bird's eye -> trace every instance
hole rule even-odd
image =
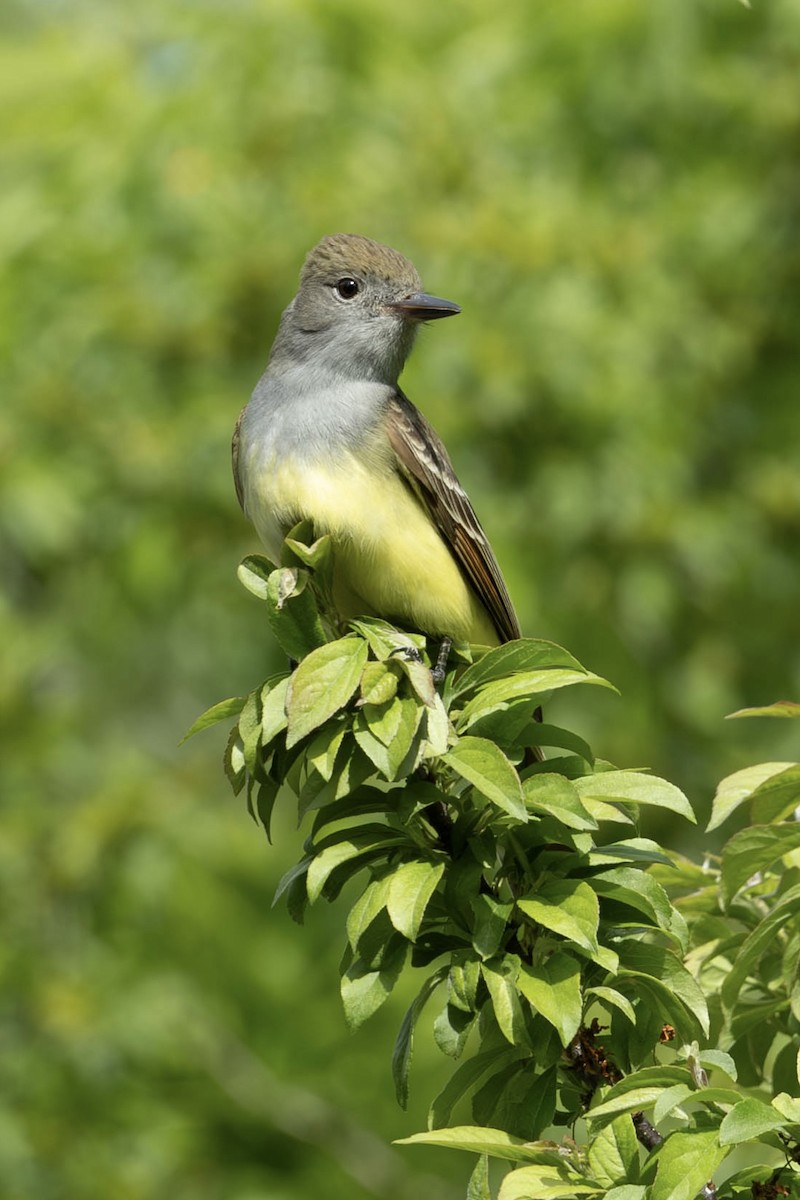
[[[335,285],[335,291],[341,299],[348,300],[352,299],[359,293],[360,287],[358,281],[352,277],[347,276],[339,279]]]

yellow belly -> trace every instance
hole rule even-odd
[[[372,457],[367,466],[349,454],[339,453],[336,469],[316,464],[289,462],[264,471],[263,465],[248,489],[247,511],[273,559],[277,559],[283,533],[300,519],[311,519],[318,534],[330,533],[335,547],[334,598],[342,619],[374,614],[431,635],[441,635],[484,644],[497,644],[497,635],[489,618],[467,584],[445,542],[422,505],[391,464]]]

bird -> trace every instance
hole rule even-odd
[[[282,315],[266,367],[236,425],[231,445],[237,498],[273,562],[279,563],[282,539],[298,521],[310,520],[316,536],[329,535],[333,546],[333,601],[340,623],[371,615],[434,638],[495,646],[520,637],[519,623],[496,557],[438,434],[397,383],[420,325],[460,313],[460,306],[424,291],[420,275],[410,260],[394,249],[360,235],[339,233],[324,237],[306,256],[296,295]]]

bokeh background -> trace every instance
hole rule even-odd
[[[353,1039],[345,1031],[336,994],[341,912],[315,909],[303,931],[270,904],[274,883],[301,845],[287,813],[271,849],[229,794],[220,769],[221,731],[176,748],[194,715],[218,699],[250,689],[279,661],[258,604],[236,583],[235,565],[257,546],[234,501],[228,458],[230,430],[260,371],[305,253],[325,232],[360,231],[407,252],[432,290],[462,302],[463,316],[423,333],[404,385],[439,428],[497,549],[527,633],[556,639],[621,688],[621,699],[590,689],[559,697],[552,716],[588,734],[599,753],[622,765],[650,765],[685,788],[702,816],[720,775],[765,757],[797,758],[789,722],[723,722],[733,708],[800,695],[800,353],[800,4],[788,0],[542,0],[377,3],[373,0],[25,0],[5,0],[1,39],[0,334],[5,373],[0,411],[0,636],[2,937],[0,1195],[41,1200],[303,1200],[461,1196],[468,1160],[424,1150],[392,1151],[387,1142],[424,1126],[426,1104],[450,1067],[420,1038],[410,1112],[397,1110],[389,1082],[389,1047],[412,985]],[[670,829],[664,835],[701,853],[703,835]]]

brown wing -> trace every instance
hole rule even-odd
[[[389,403],[387,421],[389,438],[402,472],[430,514],[451,550],[459,566],[492,620],[501,642],[521,637],[519,624],[498,564],[469,499],[458,481],[444,446],[430,424],[399,389]]]
[[[244,495],[238,467],[240,439],[240,428],[245,409],[243,409],[238,418],[236,424],[232,437],[231,449],[232,457],[232,465],[234,484],[237,498],[241,508],[244,512]]]

